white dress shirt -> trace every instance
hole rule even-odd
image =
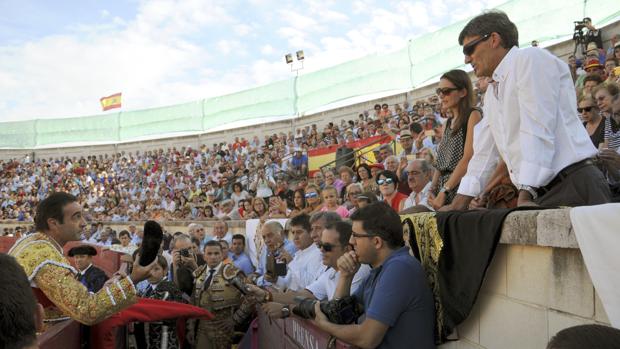
[[[484,98],[484,117],[474,132],[474,154],[469,163],[467,171],[459,186],[458,193],[469,196],[477,196],[484,188],[500,156],[506,162],[511,180],[516,185],[526,185],[538,188],[546,185],[564,168],[574,163],[596,155],[597,151],[592,144],[586,130],[581,123],[577,114],[575,88],[567,65],[546,50],[534,47],[521,49],[513,47],[502,60],[493,73],[494,83],[489,85]]]
[[[320,249],[313,242],[310,246],[303,250],[297,250],[293,260],[287,265],[287,275],[283,277],[278,278],[277,286],[287,288],[294,291],[300,291],[304,289],[313,282],[324,272],[326,267],[322,263],[322,259]]]
[[[312,293],[317,300],[332,300],[334,297],[340,275],[335,269],[331,268],[320,275],[318,279],[305,288]],[[369,275],[371,268],[366,264],[362,264],[353,279],[350,290],[350,294],[353,294],[362,283]]]
[[[403,210],[417,205],[422,205],[427,207],[432,210],[434,210],[432,206],[428,201],[431,193],[430,189],[432,184],[433,183],[429,181],[422,190],[418,193],[412,191],[408,198],[405,201],[403,208]]]

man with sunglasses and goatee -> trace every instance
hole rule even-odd
[[[322,262],[327,269],[313,282],[304,289],[298,292],[274,293],[271,295],[274,305],[270,315],[275,318],[285,317],[289,315],[296,303],[294,297],[310,298],[320,300],[333,300],[340,275],[337,264],[338,259],[344,254],[352,250],[352,246],[349,243],[352,231],[351,223],[347,222],[339,221],[327,225],[321,235],[320,241],[317,244],[321,250]],[[352,280],[351,290],[355,291],[367,277],[371,271],[369,265],[362,265]],[[268,292],[259,288],[254,286],[250,286],[252,292],[256,295],[258,299],[264,299],[269,298]]]
[[[568,65],[547,51],[536,48],[518,48],[518,30],[505,13],[498,11],[489,11],[475,17],[463,29],[458,39],[463,48],[466,63],[470,63],[477,77],[487,76],[492,79],[484,98],[483,119],[476,127],[474,153],[453,203],[442,210],[465,209],[471,200],[482,193],[500,157],[506,163],[512,183],[519,189],[518,206],[573,206],[602,204],[610,201],[610,192],[603,175],[591,160],[597,153],[578,117],[576,110],[576,95]]]

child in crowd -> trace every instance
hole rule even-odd
[[[347,218],[349,215],[348,210],[343,206],[338,205],[338,193],[336,188],[332,186],[327,186],[323,189],[322,193],[324,204],[321,211],[328,211],[335,212],[342,218]]]

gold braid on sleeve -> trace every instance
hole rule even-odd
[[[34,280],[42,292],[65,314],[84,325],[92,325],[101,321],[135,302],[136,298],[136,291],[132,281],[125,277],[116,282],[109,283],[96,293],[90,293],[74,276],[68,269],[52,264],[47,264],[40,269]]]

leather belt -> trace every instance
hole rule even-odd
[[[548,184],[544,186],[539,188],[538,191],[539,195],[543,195],[550,191],[554,186],[560,183],[570,175],[576,171],[587,166],[594,166],[593,160],[587,157],[586,159],[579,161],[568,166],[561,170]]]

